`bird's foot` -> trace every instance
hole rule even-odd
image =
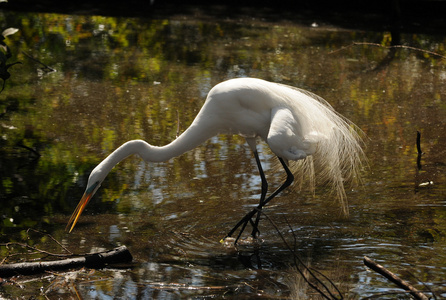
[[[235,244],[236,239],[235,238],[230,236],[226,236],[226,237],[220,240],[220,243],[226,248],[232,248],[236,243]]]
[[[260,231],[258,229],[259,216],[257,214],[261,214],[261,208],[255,208],[250,212],[245,215],[234,227],[227,235],[227,236],[220,241],[223,244],[227,244],[229,240],[231,242],[229,243],[237,244],[245,229],[248,224],[249,223],[250,223],[253,229],[251,235],[251,239],[255,239],[260,235]],[[232,236],[238,229],[240,230],[237,236],[237,238],[232,238]],[[252,219],[255,218],[255,220]]]
[[[255,237],[249,236],[245,238],[241,238],[237,239],[233,237],[224,237],[226,238],[220,240],[220,243],[226,248],[231,248],[235,247],[236,249],[240,250],[240,246],[242,249],[247,246],[250,247],[254,246],[258,246],[264,241]]]
[[[252,238],[256,239],[257,238],[260,236],[260,232],[258,228],[258,224],[257,226],[251,219],[250,221],[253,228],[252,232],[251,234]]]
[[[257,245],[258,241],[258,239],[254,237],[250,236],[247,237],[243,239],[239,239],[238,244],[238,245],[247,246]]]

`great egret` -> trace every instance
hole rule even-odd
[[[241,226],[240,232],[235,242],[239,239],[247,224],[251,223],[253,227],[252,236],[257,237],[260,212],[265,205],[293,182],[294,176],[288,167],[288,160],[299,161],[296,174],[308,176],[311,186],[317,180],[323,180],[331,184],[331,189],[336,192],[344,211],[347,212],[346,197],[344,187],[344,180],[357,176],[363,154],[360,139],[355,125],[337,113],[325,100],[310,92],[285,85],[252,78],[239,78],[225,81],[214,86],[209,93],[203,106],[191,125],[176,139],[169,144],[161,147],[153,146],[142,140],[132,140],[123,144],[102,161],[90,174],[85,192],[69,221],[66,229],[72,231],[85,207],[100,186],[106,176],[115,165],[130,155],[137,154],[147,162],[162,162],[178,156],[198,146],[210,138],[222,133],[243,135],[254,154],[262,181],[260,201],[257,207],[243,217],[227,235],[228,238]],[[256,146],[256,137],[263,139],[278,158],[287,175],[286,181],[266,199],[268,184],[261,165]],[[252,220],[257,213],[255,221]]]

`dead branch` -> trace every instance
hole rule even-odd
[[[31,275],[49,271],[57,271],[75,268],[85,267],[90,268],[102,268],[109,264],[116,263],[123,263],[132,261],[132,256],[125,246],[121,246],[111,250],[92,254],[88,254],[83,257],[66,259],[55,261],[36,262],[28,263],[30,262],[0,265],[0,278],[9,277],[17,275]]]
[[[376,43],[364,42],[355,42],[351,44],[343,47],[340,47],[342,48],[330,52],[329,54],[333,54],[347,49],[351,47],[360,45],[365,46],[373,46],[382,48],[389,49],[401,48],[420,52],[424,53],[441,58],[442,59],[446,59],[446,56],[439,54],[435,52],[410,46],[401,45],[397,45],[385,46],[381,44]]]
[[[17,246],[29,249],[35,251],[35,253],[39,253],[51,256],[62,257],[70,257],[74,256],[72,253],[68,254],[62,254],[49,252],[30,245],[24,243],[16,242],[9,242],[7,243],[1,243],[0,246],[8,247],[13,246]],[[7,258],[6,256],[2,262],[3,264],[3,261]],[[13,255],[12,253],[11,256]]]
[[[376,263],[372,260],[369,258],[365,256],[364,259],[364,264],[371,269],[382,275],[395,284],[399,287],[409,292],[415,299],[424,300],[429,300],[429,298],[421,292],[407,282],[401,279],[397,276],[382,266]]]
[[[56,70],[43,63],[39,60],[33,57],[29,54],[23,51],[21,52],[30,59],[37,63],[42,65],[43,67],[42,66],[41,70],[47,73],[56,72]]]

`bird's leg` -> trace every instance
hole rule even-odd
[[[259,158],[258,151],[254,148],[253,152],[256,160],[257,166],[259,170],[260,175],[262,184],[261,185],[261,194],[259,204],[255,210],[248,214],[238,222],[236,226],[228,233],[227,237],[231,236],[239,227],[243,224],[243,225],[235,241],[236,244],[246,227],[248,222],[251,222],[253,229],[252,236],[255,237],[258,232],[258,228],[256,227],[259,222],[260,212],[264,204],[263,203],[265,200],[268,188],[268,184]],[[250,219],[257,213],[256,222],[254,222]]]
[[[259,221],[262,208],[264,205],[264,203],[268,188],[268,184],[261,164],[257,151],[254,151],[254,154],[259,172],[261,179],[262,184],[261,185],[261,194],[259,204],[257,207],[257,214],[255,223],[253,223],[253,228],[252,235],[255,239],[257,233],[260,233],[257,227]]]
[[[257,209],[258,213],[255,222],[253,226],[252,236],[255,237],[256,233],[259,232],[258,229],[258,225],[262,208],[264,206],[277,195],[282,191],[288,187],[294,180],[294,176],[283,159],[279,157],[278,158],[282,165],[287,175],[287,177],[284,183],[277,189],[265,200],[261,201],[258,208]]]
[[[257,149],[256,148],[256,142],[255,138],[246,138],[247,142],[254,154],[261,179],[262,184],[261,185],[261,194],[259,204],[256,209],[255,209],[240,220],[233,229],[229,232],[225,238],[231,236],[241,225],[242,227],[235,241],[235,244],[241,236],[246,227],[249,221],[253,227],[255,223],[251,219],[256,213],[260,214],[259,209],[263,208],[263,203],[265,200],[268,188],[268,184],[263,170],[261,164]],[[252,235],[255,236],[258,231],[257,227],[253,231]]]
[[[226,237],[230,237],[243,223],[243,226],[235,242],[236,244],[248,222],[251,222],[253,226],[253,238],[258,231],[258,225],[261,208],[257,207],[251,211],[242,218],[227,235]],[[287,175],[285,182],[277,189],[265,200],[261,195],[261,200],[262,207],[265,205],[282,191],[288,187],[294,180],[294,176],[283,159],[279,157],[278,158],[282,165]],[[252,218],[257,212],[258,214],[256,220],[253,224]],[[267,184],[266,186],[265,188],[267,188]],[[266,190],[265,193],[266,195]]]
[[[292,184],[291,183],[294,181],[294,176],[283,159],[279,157],[278,158],[282,165],[287,175],[287,177],[284,183],[269,196],[263,203],[265,205],[282,191]]]

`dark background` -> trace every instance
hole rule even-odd
[[[122,1],[94,0],[57,1],[53,0],[9,0],[9,3],[0,3],[0,8],[19,11],[46,12],[51,12],[67,14],[78,14],[132,17],[160,17],[175,14],[195,14],[205,17],[209,15],[235,18],[240,17],[254,17],[275,20],[280,19],[309,24],[315,22],[321,25],[327,25],[340,26],[346,28],[363,28],[369,30],[388,30],[404,32],[413,32],[434,33],[442,35],[446,33],[446,0],[403,0],[371,1],[351,0],[337,1],[315,0],[178,0],[129,0]]]

